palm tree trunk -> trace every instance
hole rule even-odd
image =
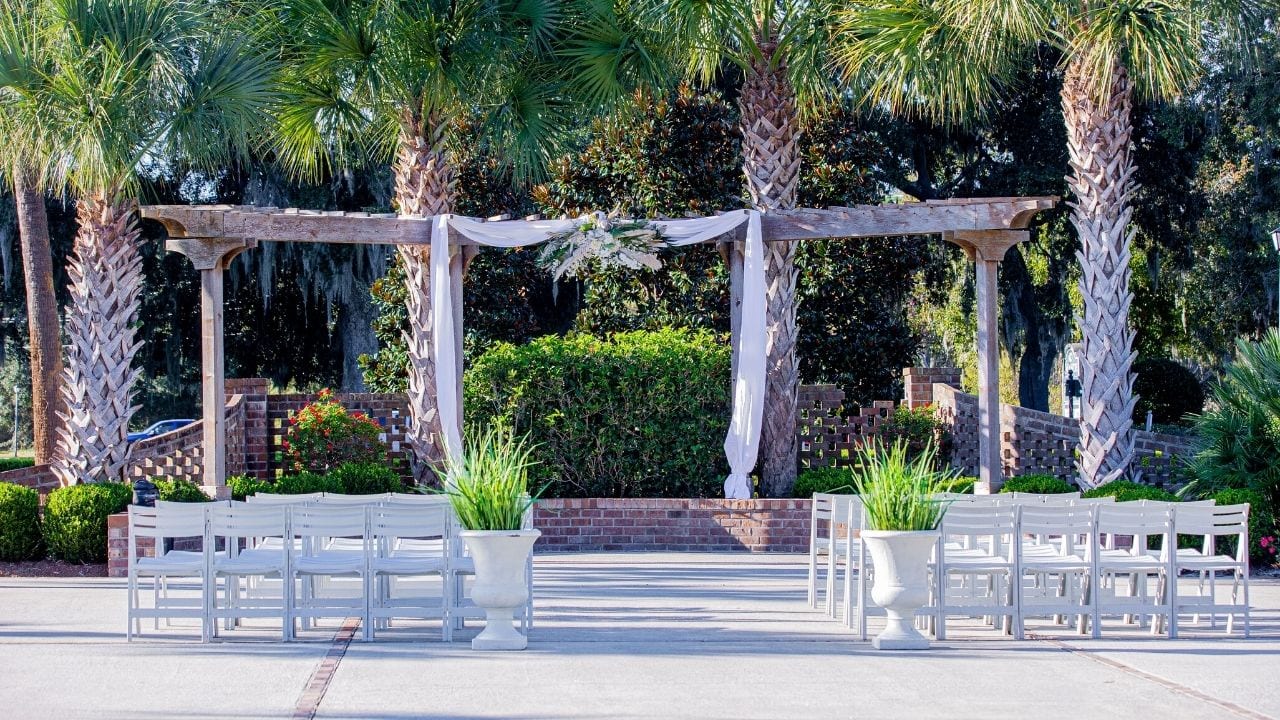
[[[762,491],[769,496],[784,496],[794,484],[797,468],[795,428],[798,377],[797,354],[795,243],[766,243],[767,382],[760,448],[762,463]],[[743,140],[744,171],[753,204],[764,213],[790,209],[795,206],[800,162],[797,141],[799,134],[795,105],[795,93],[783,64],[769,64],[776,45],[762,42],[763,59],[756,60],[744,81],[740,98],[741,129]]]
[[[444,458],[437,410],[435,365],[432,350],[432,312],[430,278],[430,248],[422,246],[398,246],[408,292],[406,302],[411,331],[406,338],[409,358],[408,387],[410,422],[407,433],[412,452],[413,473],[418,484],[434,484],[434,471]],[[399,149],[394,168],[398,210],[404,216],[424,217],[451,212],[454,198],[454,176],[445,151],[446,123],[437,117],[420,118],[406,114],[401,123]]]
[[[57,302],[54,286],[51,246],[44,195],[35,189],[27,173],[17,172],[13,179],[24,272],[30,343],[34,459],[36,464],[49,463],[54,453],[61,404],[58,384],[62,374],[62,354]]]
[[[137,407],[132,404],[133,388],[140,371],[132,364],[141,342],[134,339],[142,277],[141,256],[138,251],[139,227],[131,204],[109,201],[101,194],[81,198],[77,203],[78,230],[74,242],[74,252],[68,264],[70,300],[66,321],[69,340],[62,392],[66,408],[52,468],[64,485],[122,480],[129,453],[127,435],[129,422]]]
[[[1082,336],[1081,377],[1083,395],[1078,466],[1082,486],[1089,488],[1126,476],[1134,455],[1132,415],[1136,399],[1132,389],[1133,333],[1127,323],[1132,294],[1129,290],[1130,236],[1127,227],[1132,211],[1130,200],[1136,185],[1132,182],[1131,135],[1132,87],[1125,68],[1117,66],[1104,98],[1078,61],[1068,65],[1061,96],[1070,154],[1071,175],[1067,178],[1075,196],[1071,218],[1080,238],[1081,288],[1085,313],[1078,320]]]

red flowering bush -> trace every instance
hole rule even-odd
[[[336,399],[328,388],[320,391],[317,399],[289,418],[290,427],[288,436],[282,445],[285,458],[295,472],[305,471],[326,473],[346,463],[385,463],[388,449],[379,439],[382,430],[377,423],[359,411],[350,413]]]

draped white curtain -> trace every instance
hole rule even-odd
[[[764,401],[766,362],[765,276],[760,216],[756,210],[743,210],[706,218],[653,221],[669,244],[679,246],[704,242],[725,234],[747,222],[742,288],[743,306],[737,351],[738,361],[733,384],[732,416],[724,447],[731,472],[724,485],[725,498],[748,499],[752,494],[749,475],[757,456]],[[542,243],[551,235],[573,230],[580,220],[485,222],[449,215],[432,217],[431,258],[431,285],[438,410],[446,453],[455,458],[462,452],[461,412],[456,384],[458,362],[455,333],[448,233],[450,227],[480,245],[511,248]]]

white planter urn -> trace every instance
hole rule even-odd
[[[526,567],[534,543],[542,533],[535,529],[512,531],[464,531],[460,533],[470,551],[475,567],[475,577],[471,593],[474,603],[485,611],[486,621],[483,631],[472,640],[472,648],[476,650],[524,650],[527,646],[527,637],[514,628],[514,613],[528,601]]]
[[[873,639],[873,647],[882,650],[916,650],[929,648],[930,641],[914,628],[915,612],[930,600],[928,566],[939,535],[939,531],[881,531],[863,530],[861,536],[871,554],[874,570],[874,582],[871,595],[873,601],[887,611],[887,625],[883,632]]]

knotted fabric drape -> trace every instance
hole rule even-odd
[[[731,472],[724,485],[726,498],[747,499],[753,495],[749,475],[757,456],[764,402],[766,361],[765,277],[760,215],[752,209],[706,218],[652,221],[672,246],[691,245],[717,238],[747,223],[743,271],[742,310],[736,374],[733,380],[733,414],[724,447]],[[432,217],[431,276],[433,347],[436,362],[437,402],[446,453],[456,459],[462,451],[460,394],[455,386],[458,366],[450,269],[449,227],[483,246],[510,248],[544,243],[552,234],[573,231],[580,220],[486,222],[450,215]]]

